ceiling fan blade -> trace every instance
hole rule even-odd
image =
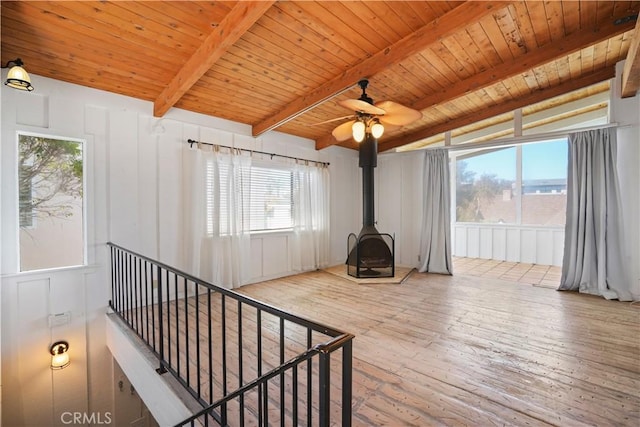
[[[385,131],[385,133],[397,130],[401,128],[401,126],[392,124],[390,123],[383,123]],[[383,116],[379,118],[382,119]]]
[[[369,114],[380,115],[385,114],[385,110],[376,106],[372,105],[367,102],[357,99],[348,99],[339,101],[338,104],[352,110]]]
[[[413,109],[392,101],[383,101],[376,104],[376,107],[383,109],[386,113],[378,119],[385,124],[404,126],[422,118],[422,114],[420,111]]]
[[[352,114],[348,115],[331,119],[316,123],[314,123],[307,126],[316,126],[325,124],[330,123],[336,121],[343,120],[349,118],[353,118],[354,116],[355,115]]]
[[[348,140],[352,137],[352,126],[355,120],[351,120],[340,125],[335,128],[332,132],[332,134],[336,140],[340,142]]]

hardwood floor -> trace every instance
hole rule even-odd
[[[555,289],[559,287],[561,276],[561,267],[557,266],[512,262],[475,258],[453,257],[454,274],[459,275],[468,275],[476,277],[497,278],[515,282],[547,287]]]
[[[239,292],[296,314],[354,334],[353,426],[510,425],[557,425],[640,426],[640,304],[629,304],[576,293],[560,292],[548,288],[487,277],[480,278],[459,274],[447,276],[414,272],[403,284],[357,285],[329,273],[318,271],[242,287]]]

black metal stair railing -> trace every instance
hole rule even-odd
[[[158,358],[160,375],[169,372],[204,408],[177,425],[218,425],[243,426],[247,424],[264,426],[279,425],[305,425],[310,426],[351,425],[352,379],[352,335],[291,314],[238,293],[209,283],[167,265],[109,242],[111,254],[112,310],[141,338]]]

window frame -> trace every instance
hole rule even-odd
[[[523,146],[535,144],[551,143],[561,141],[568,143],[568,136],[558,136],[554,137],[543,137],[533,140],[529,140],[525,142],[516,142],[508,144],[501,144],[497,140],[495,145],[486,145],[475,149],[471,147],[457,155],[450,156],[450,161],[454,162],[454,173],[450,174],[452,202],[451,204],[452,220],[452,224],[469,225],[482,225],[501,226],[524,227],[564,227],[564,225],[524,224],[522,221],[523,213],[522,209],[524,180],[523,175],[523,167],[524,163],[523,154]],[[506,223],[494,222],[457,221],[457,209],[458,201],[456,195],[458,190],[457,183],[457,162],[474,157],[499,151],[511,148],[515,148],[515,164],[516,172],[514,182],[514,195],[516,206],[515,221]]]
[[[87,138],[81,138],[20,130],[17,130],[15,140],[15,158],[14,158],[16,187],[14,216],[16,220],[15,225],[16,259],[16,272],[21,275],[37,273],[49,271],[55,271],[82,268],[88,266],[88,248],[89,244],[88,240],[89,236],[88,231],[88,211],[89,203],[88,184],[89,180],[87,166],[88,165],[89,147]],[[21,240],[20,189],[20,172],[19,168],[20,154],[20,142],[21,136],[29,136],[77,143],[81,145],[82,159],[82,200],[81,204],[82,218],[81,224],[82,236],[82,262],[78,264],[22,270]],[[33,224],[37,224],[37,214],[35,210],[33,212]],[[31,191],[33,195],[33,185],[31,185]],[[34,228],[35,226],[27,227],[28,228]]]

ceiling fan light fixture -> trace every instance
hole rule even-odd
[[[383,135],[384,131],[385,130],[383,125],[376,119],[371,127],[371,132],[374,138],[378,139],[379,138]]]
[[[423,114],[419,111],[391,101],[384,101],[373,105],[373,100],[366,95],[366,88],[369,80],[361,79],[358,83],[362,90],[362,96],[358,99],[345,99],[338,101],[338,104],[355,112],[351,120],[337,126],[332,132],[332,136],[339,142],[347,141],[350,137],[358,143],[362,142],[367,138],[379,139],[386,132],[391,132],[420,119]],[[328,121],[340,120],[347,117],[337,118]]]
[[[30,77],[26,71],[22,67],[23,63],[21,59],[17,58],[16,60],[8,61],[4,68],[9,67],[13,62],[13,66],[8,72],[5,84],[6,85],[15,89],[26,91],[33,91],[34,89],[31,83]]]
[[[365,137],[366,126],[364,122],[359,120],[358,120],[352,124],[352,135],[355,141],[359,143],[363,141]]]

